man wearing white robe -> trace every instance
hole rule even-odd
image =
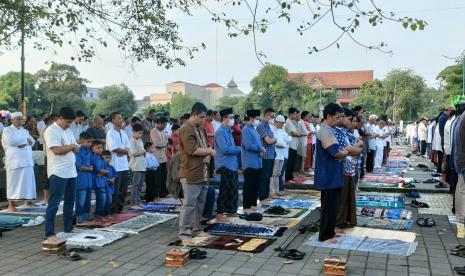
[[[386,144],[387,130],[384,120],[380,120],[378,125],[374,129],[374,134],[377,134],[376,141],[376,151],[374,163],[374,169],[376,169],[381,168],[384,152],[384,148]]]
[[[25,206],[31,206],[30,200],[36,199],[36,186],[33,166],[34,166],[32,151],[32,146],[35,142],[33,138],[29,135],[29,132],[22,127],[23,123],[22,112],[14,112],[11,116],[12,125],[4,129],[2,136],[2,144],[5,151],[5,161],[7,188],[7,198],[9,202],[8,207],[8,211],[13,212],[17,212],[13,201],[25,200]]]

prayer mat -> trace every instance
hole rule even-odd
[[[377,218],[381,219],[385,218],[392,219],[411,219],[412,215],[412,211],[407,210],[403,209],[393,209],[377,208],[357,207],[356,210],[356,214],[359,216],[363,216]]]
[[[156,203],[145,203],[143,208],[139,209],[128,208],[129,211],[141,211],[148,212],[167,213],[179,213],[180,211],[180,205],[176,204]]]
[[[209,237],[195,237],[191,239],[187,242],[179,239],[175,240],[175,241],[168,244],[170,246],[178,246],[197,247],[204,247],[213,240],[217,239],[217,237],[216,236],[213,236]]]
[[[252,253],[260,253],[276,240],[274,239],[255,238],[249,237],[240,237],[227,235],[225,236],[221,236],[207,244],[205,247],[206,248],[224,250],[232,250],[245,252]]]
[[[320,204],[320,200],[312,200],[292,199],[277,199],[271,203],[271,206],[281,206],[287,208],[291,208],[310,209],[314,209]]]
[[[394,239],[399,240],[410,243],[415,241],[416,233],[412,232],[402,231],[390,230],[378,229],[363,227],[359,227],[355,226],[357,227],[349,228],[344,230],[346,236],[353,236],[366,237],[384,239]]]
[[[398,188],[399,186],[399,184],[397,183],[386,183],[368,182],[364,181],[360,183],[360,187],[364,187],[383,188]]]
[[[404,179],[396,175],[381,175],[369,174],[365,176],[363,180],[367,182],[383,183],[394,184],[398,184],[402,182],[403,180]]]
[[[44,216],[45,218],[47,206],[42,206],[28,207],[20,206],[18,207],[17,208],[17,212],[9,212],[8,209],[1,210],[0,213],[15,215],[25,215]],[[63,203],[60,203],[58,210],[56,215],[62,215],[63,213]]]
[[[289,213],[287,214],[280,215],[267,213],[267,210],[264,210],[263,215],[263,216],[268,217],[274,217],[291,218],[295,218],[299,217],[308,210],[306,209],[288,208],[284,208],[284,209],[289,211]]]
[[[318,233],[316,233],[304,244],[311,246],[329,248],[338,249],[353,250],[377,253],[404,256],[411,256],[415,252],[418,242],[407,242],[394,239],[383,239],[367,237],[355,236],[350,236],[344,235],[336,239],[338,243],[332,244],[318,241]]]
[[[90,247],[95,246],[100,247],[114,242],[125,237],[127,234],[116,232],[110,232],[98,230],[83,230],[78,233],[67,233],[61,232],[57,234],[57,237],[62,240],[66,240],[66,245],[81,246]]]
[[[407,230],[411,228],[414,222],[410,219],[386,219],[388,218],[382,219],[377,218],[362,216],[357,216],[357,225],[367,227],[377,228],[380,229],[403,230]]]
[[[378,168],[373,170],[373,173],[378,174],[389,174],[387,175],[396,174],[400,174],[402,170],[401,168],[395,168],[385,167],[381,167],[383,168]],[[365,175],[369,175],[369,172],[368,174]]]
[[[377,195],[372,194],[370,195],[365,194],[361,194],[357,196],[356,205],[358,207],[364,207],[387,208],[404,208],[404,198],[401,196],[387,196],[379,194]]]
[[[19,227],[23,224],[25,224],[31,220],[32,219],[34,219],[34,217],[25,217],[9,215],[0,215],[0,229],[11,229]]]
[[[206,229],[203,230],[213,234],[224,235],[240,235],[247,236],[270,237],[282,235],[286,228],[282,228],[269,226],[260,225],[258,224],[240,225],[217,223],[204,228]]]
[[[455,215],[449,215],[448,218],[450,224],[458,224],[459,222],[459,221]]]
[[[154,203],[156,203],[171,204],[176,205],[182,205],[182,203],[180,199],[172,198],[159,198],[159,199],[154,201]]]
[[[429,204],[429,208],[418,208],[418,214],[443,215],[452,216],[454,215],[451,210],[453,202],[452,194],[432,194],[422,193],[419,201]]]
[[[130,234],[137,234],[156,225],[161,224],[178,216],[174,214],[149,213],[145,213],[141,215],[125,221],[111,226],[107,228],[101,229],[105,231],[120,232]]]
[[[126,212],[128,213],[115,214],[111,216],[111,220],[112,224],[117,224],[128,220],[138,216],[142,214],[142,212]]]
[[[300,222],[300,220],[295,218],[270,217],[263,217],[262,221],[254,222],[256,224],[268,226],[281,227],[286,227],[290,228],[294,226]],[[229,217],[227,222],[223,222],[226,224],[246,225],[250,225],[251,222],[244,219],[242,219],[238,217]],[[216,223],[216,219],[213,219],[208,223],[212,224]]]
[[[387,161],[386,163],[386,167],[399,168],[408,168],[410,165],[410,161],[408,158],[402,157],[397,158],[399,159],[394,159],[390,157]]]

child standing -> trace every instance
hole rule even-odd
[[[159,163],[157,159],[154,154],[155,150],[155,146],[150,142],[146,142],[148,143],[145,143],[144,147],[146,151],[145,159],[146,167],[146,192],[145,196],[146,202],[150,202],[154,201],[155,197],[155,192],[156,186],[155,188],[156,180],[156,172],[159,166]]]
[[[111,223],[111,213],[112,199],[115,189],[114,184],[118,175],[116,171],[113,166],[110,165],[111,161],[111,152],[107,150],[103,151],[102,156],[105,162],[105,166],[104,169],[109,172],[106,176],[106,196],[105,205],[103,213],[104,219],[103,217],[104,222],[108,222]]]
[[[130,170],[131,168],[132,180],[132,193],[131,198],[132,208],[139,208],[141,203],[140,201],[140,197],[146,169],[145,162],[145,154],[144,145],[141,138],[143,133],[143,127],[139,124],[135,124],[132,128],[132,136],[129,141],[128,148],[129,158],[130,156],[129,165]]]
[[[79,150],[76,155],[77,180],[76,191],[76,200],[75,204],[76,212],[76,224],[82,226],[92,224],[89,220],[90,220],[91,195],[93,179],[92,171],[93,171],[92,163],[92,159],[93,155],[90,147],[92,138],[88,132],[82,132],[79,136],[79,140],[80,146]]]
[[[93,159],[94,179],[93,184],[93,188],[95,195],[96,201],[96,205],[94,217],[95,217],[96,221],[102,221],[104,214],[104,210],[106,203],[107,194],[106,189],[107,176],[109,173],[109,171],[105,169],[105,162],[102,156],[103,148],[102,142],[99,140],[94,140],[92,143],[91,148],[94,155]]]

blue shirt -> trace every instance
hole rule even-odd
[[[93,168],[94,170],[93,174],[94,178],[93,183],[93,188],[105,188],[106,186],[106,177],[105,175],[101,176],[98,175],[98,171],[106,169],[105,168],[105,161],[102,156],[98,155],[94,155],[93,162]]]
[[[275,144],[271,145],[266,143],[264,138],[268,136],[270,139],[274,138],[273,132],[272,131],[268,122],[262,121],[261,121],[257,128],[257,132],[258,132],[261,139],[261,143],[263,147],[264,147],[266,151],[264,155],[263,154],[263,159],[274,159],[275,157]]]
[[[115,188],[115,184],[117,177],[118,179],[118,174],[114,168],[114,167],[109,164],[107,164],[105,163],[104,169],[109,171],[109,173],[105,176],[106,188],[106,192],[110,194],[114,194]],[[115,183],[114,181],[111,185],[108,181],[109,180],[114,177],[115,177]]]
[[[444,144],[444,132],[445,124],[447,123],[448,117],[445,113],[442,113],[439,118],[438,120],[439,128],[439,132],[441,140],[441,145],[443,148]]]
[[[343,176],[343,164],[334,158],[334,157],[340,150],[335,134],[335,129],[324,123],[322,123],[318,132],[315,149],[316,150],[315,157],[315,174],[314,187],[319,190],[326,190],[340,188],[344,185]],[[326,149],[323,146],[323,144],[328,145]]]
[[[239,147],[235,146],[230,127],[225,127],[223,123],[220,128],[215,132],[215,147],[216,155],[214,160],[215,162],[215,169],[217,170],[223,167],[233,171],[238,171],[238,162],[237,158],[240,151]]]
[[[146,164],[146,169],[149,170],[155,170],[159,167],[159,163],[157,159],[153,153],[147,152],[145,156]]]
[[[93,154],[90,149],[81,146],[79,149],[78,153],[76,153],[76,157],[77,179],[77,184],[76,189],[81,190],[86,189],[90,189],[92,188],[93,176],[91,171],[80,171],[81,167],[88,167],[92,165],[92,162]]]
[[[244,170],[248,168],[257,169],[262,168],[262,159],[260,155],[261,148],[261,144],[260,137],[258,133],[255,129],[252,124],[247,124],[242,128],[241,143],[241,155],[242,167]]]

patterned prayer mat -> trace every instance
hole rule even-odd
[[[399,188],[399,184],[397,183],[386,183],[368,182],[364,181],[360,183],[360,187],[366,187],[383,188]]]
[[[30,207],[19,206],[18,208],[17,206],[17,212],[9,212],[8,209],[1,210],[0,213],[15,215],[28,215],[41,216],[45,216],[47,207],[46,206],[42,206]],[[62,215],[63,213],[63,207],[62,203],[58,206],[58,210],[56,215]]]
[[[291,199],[277,199],[271,203],[271,206],[280,206],[286,208],[291,208],[310,209],[314,209],[320,205],[320,200],[315,199],[313,200],[292,199]]]
[[[275,227],[271,226],[267,226],[256,224],[240,225],[218,223],[209,226],[203,230],[213,234],[224,235],[238,235],[249,236],[268,237],[272,237],[276,235],[278,236],[284,232],[286,228]]]
[[[263,217],[262,221],[254,222],[254,224],[267,226],[282,227],[286,227],[290,228],[295,226],[296,225],[300,222],[300,220],[296,218],[292,218],[272,217]],[[223,224],[249,225],[251,224],[251,222],[244,219],[242,219],[238,217],[228,217],[228,222]],[[216,223],[216,219],[212,219],[209,223],[212,224]]]
[[[357,216],[357,225],[367,227],[377,228],[380,229],[403,230],[407,230],[411,228],[414,222],[410,219],[382,219],[371,217],[361,216]]]
[[[223,250],[232,250],[245,252],[252,253],[260,253],[276,240],[274,239],[257,238],[247,237],[241,237],[225,235],[226,236],[221,236],[215,239],[203,247],[207,248]]]
[[[149,213],[145,213],[141,215],[125,221],[117,224],[115,224],[110,227],[101,229],[104,231],[120,232],[130,234],[137,234],[156,225],[163,223],[177,217],[177,215],[173,214]]]
[[[358,196],[357,194],[356,205],[358,207],[363,207],[386,208],[404,208],[404,198],[401,196],[389,196],[378,194],[379,195],[371,194],[359,194]]]
[[[110,232],[98,230],[83,230],[78,233],[67,233],[61,232],[57,234],[57,237],[63,240],[66,240],[66,245],[83,246],[89,247],[94,246],[100,247],[114,242],[125,237],[127,235],[123,233],[114,232]]]
[[[377,208],[357,207],[356,210],[356,214],[359,216],[363,216],[377,218],[381,219],[385,218],[392,219],[411,219],[412,215],[412,211],[407,210],[403,209],[393,209]]]
[[[28,222],[32,219],[34,219],[34,217],[25,217],[10,215],[0,215],[0,229],[11,229],[19,227],[23,224],[27,223]]]
[[[318,233],[316,233],[304,244],[311,246],[330,248],[338,249],[355,250],[369,252],[380,253],[404,256],[411,256],[415,251],[418,243],[414,241],[414,232],[412,241],[409,232],[404,232],[389,230],[384,230],[368,228],[362,228],[366,231],[361,232],[357,230],[353,231],[356,228],[361,228],[359,227],[351,228],[352,232],[346,231],[346,234],[336,239],[338,243],[332,244],[318,241]],[[399,232],[404,235],[394,234],[391,233]],[[374,233],[377,232],[377,235],[370,235],[370,233]],[[397,236],[402,236],[402,239],[397,239]],[[385,233],[381,232],[378,231],[385,231]]]
[[[128,208],[129,211],[141,211],[148,212],[167,213],[179,213],[180,211],[181,206],[178,204],[157,203],[156,203],[145,203],[143,208],[139,209]]]

